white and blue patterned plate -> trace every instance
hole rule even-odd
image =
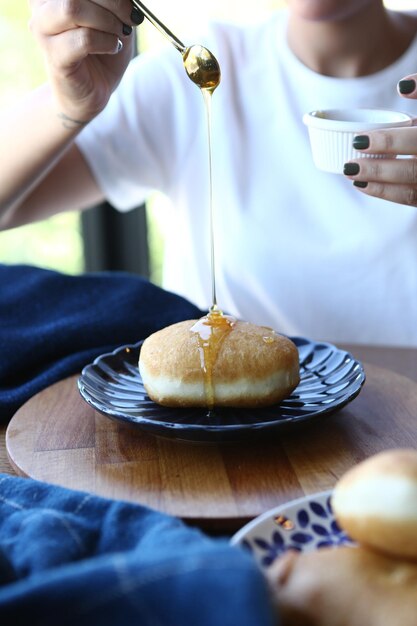
[[[270,510],[259,516],[240,529],[231,539],[232,545],[240,545],[246,548],[251,552],[261,568],[265,570],[270,567],[275,560],[286,551],[290,549],[304,552],[330,546],[353,545],[352,540],[339,527],[334,517],[331,505],[331,491],[326,491],[294,500]]]

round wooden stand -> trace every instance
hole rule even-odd
[[[90,491],[103,496],[137,502],[185,519],[208,530],[232,531],[268,509],[294,498],[332,488],[339,477],[356,462],[381,450],[396,447],[417,447],[417,383],[383,368],[366,365],[367,381],[359,396],[345,408],[324,418],[301,425],[268,440],[242,444],[193,444],[152,436],[136,427],[117,422],[95,412],[80,396],[77,387],[77,375],[59,382],[30,399],[15,415],[9,424],[6,435],[6,445],[10,461],[18,474],[80,490]]]

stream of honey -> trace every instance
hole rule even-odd
[[[196,322],[189,331],[197,335],[201,368],[204,375],[205,395],[207,407],[212,410],[215,400],[213,380],[213,369],[221,346],[224,340],[236,323],[236,319],[230,316],[225,315],[218,306],[216,288],[215,235],[215,224],[213,194],[212,121],[212,100],[213,94],[220,81],[220,71],[209,71],[200,75],[198,81],[194,80],[200,89],[204,99],[207,122],[208,150],[209,197],[210,249],[211,284],[211,297],[212,303],[207,315]]]
[[[202,89],[202,94],[204,99],[207,119],[208,139],[208,152],[209,174],[209,206],[210,228],[210,257],[211,275],[212,301],[210,313],[216,312],[220,312],[217,305],[216,280],[215,255],[215,239],[213,189],[213,175],[212,152],[212,98],[214,90],[206,89]]]

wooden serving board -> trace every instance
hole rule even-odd
[[[359,396],[342,410],[272,437],[268,440],[241,444],[193,444],[152,436],[136,427],[112,420],[94,411],[79,395],[76,376],[61,381],[30,399],[13,417],[6,431],[6,443],[9,460],[18,474],[76,489],[90,491],[103,496],[142,503],[199,525],[207,530],[232,531],[262,512],[294,498],[332,488],[339,477],[355,463],[388,447],[417,447],[417,384],[405,377],[375,366],[366,365],[367,381]]]

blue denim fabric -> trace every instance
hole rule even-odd
[[[53,383],[77,372],[99,355],[129,343],[135,343],[164,326],[186,319],[198,318],[204,313],[185,299],[159,288],[138,276],[121,272],[90,273],[79,276],[68,276],[61,273],[24,265],[10,266],[0,264],[0,421],[6,422],[23,403],[37,392]]]
[[[85,626],[272,626],[275,622],[266,583],[253,558],[242,549],[230,546],[226,539],[213,539],[173,518],[135,504],[109,500],[35,481],[0,474],[0,625],[5,626]]]

